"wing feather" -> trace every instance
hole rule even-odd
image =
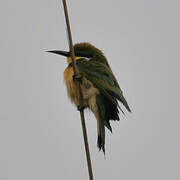
[[[94,61],[92,58],[91,60],[81,59],[81,61],[77,61],[77,65],[81,73],[94,84],[94,86],[98,88],[102,94],[103,94],[114,104],[118,105],[116,100],[115,99],[119,100],[126,108],[130,113],[131,111],[127,102],[123,95],[123,93],[117,81],[110,68],[104,64],[103,64],[100,62]],[[120,110],[122,109],[119,106]]]

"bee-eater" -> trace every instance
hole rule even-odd
[[[112,71],[106,58],[101,51],[89,43],[79,43],[74,45],[75,59],[78,70],[78,74],[81,76],[80,87],[82,92],[83,106],[85,108],[89,108],[94,114],[97,120],[97,128],[98,136],[97,145],[100,151],[102,149],[105,153],[105,127],[112,132],[112,129],[110,124],[110,120],[119,120],[119,110],[123,112],[118,103],[119,100],[125,107],[129,112],[131,112],[130,108],[126,100],[123,95],[122,91]],[[51,51],[47,51],[49,52],[61,55],[66,56],[68,65],[64,72],[64,80],[66,85],[68,97],[70,98],[71,102],[75,104],[78,108],[79,104],[79,95],[78,89],[75,82],[71,56],[70,52],[55,50]]]

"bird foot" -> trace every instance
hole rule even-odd
[[[82,75],[80,74],[75,74],[77,75],[73,75],[73,79],[74,81],[78,81],[81,82],[82,80]]]
[[[77,106],[77,110],[81,111],[85,109],[85,107],[83,106]]]

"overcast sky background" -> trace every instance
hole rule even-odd
[[[97,138],[95,118],[89,111],[85,112],[94,174],[95,179],[132,180],[176,180],[180,179],[179,169],[180,165],[180,120],[179,116],[180,98],[179,72],[180,64],[180,2],[176,0],[120,0],[116,1],[92,0],[68,0],[69,11],[74,43],[84,41],[91,42],[105,53],[133,112],[132,114],[126,113],[126,117],[121,116],[121,122],[112,123],[113,134],[106,132],[106,158],[96,147]],[[0,11],[0,20],[1,24],[0,43],[1,50],[0,57],[0,180],[51,180],[74,179],[83,180],[88,179],[88,175],[79,114],[76,109],[69,101],[66,95],[66,90],[63,81],[63,72],[67,65],[65,59],[62,57],[46,53],[45,50],[59,49],[64,50],[68,49],[63,9],[61,0],[51,0],[21,0],[9,1],[1,2]]]

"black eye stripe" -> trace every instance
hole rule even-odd
[[[94,57],[93,56],[86,52],[78,51],[80,52],[75,52],[75,55],[81,57],[90,58]]]

